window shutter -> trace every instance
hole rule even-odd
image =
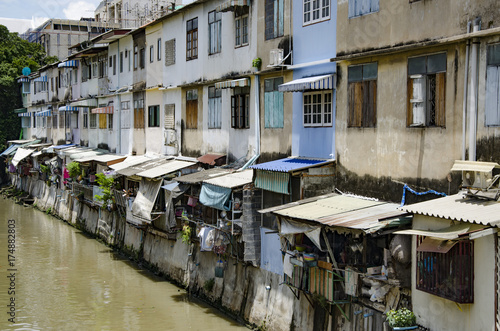
[[[447,73],[444,72],[436,74],[436,117],[435,121],[437,126],[445,127],[445,94],[446,78],[446,74]]]
[[[488,126],[500,125],[500,66],[488,66],[487,69],[486,94],[485,107],[485,125]]]
[[[349,83],[348,91],[349,99],[349,111],[348,126],[353,127],[361,127],[362,119],[363,95],[362,90],[363,92],[363,82],[355,82],[353,83]]]
[[[237,111],[237,104],[236,100],[237,96],[231,96],[231,127],[234,128],[236,127]]]
[[[165,42],[165,66],[169,66],[175,64],[175,39],[172,39]]]
[[[107,115],[108,114],[99,114],[99,128],[102,129],[106,129],[107,127],[106,119]]]
[[[362,121],[363,127],[376,127],[376,103],[377,85],[377,81],[363,81],[363,100],[365,100],[364,105],[365,108],[363,112],[364,117]]]
[[[269,128],[273,127],[273,117],[274,101],[273,92],[265,92],[265,128]]]
[[[425,76],[419,75],[415,75],[410,77],[411,91],[409,88],[410,98],[411,116],[410,121],[410,125],[415,126],[421,126],[426,124],[426,80]]]
[[[174,130],[175,128],[175,104],[166,104],[165,107],[165,116],[164,125],[165,129],[170,129]]]

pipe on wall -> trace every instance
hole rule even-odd
[[[469,54],[470,42],[468,39],[466,46],[465,71],[464,69],[464,82],[463,105],[463,123],[462,152],[462,160],[466,160],[466,152],[467,144],[466,140],[467,112],[467,104],[468,82],[469,60]],[[471,20],[467,24],[467,33],[471,33]]]
[[[477,125],[477,109],[478,77],[478,63],[479,59],[478,55],[480,40],[474,37],[472,44],[471,51],[471,56],[470,60],[471,64],[470,95],[469,106],[469,161],[476,161],[476,147]],[[480,29],[481,20],[479,17],[474,20],[473,27],[473,32],[478,32]]]

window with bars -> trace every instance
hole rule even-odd
[[[175,130],[175,104],[165,104],[165,113],[164,124],[164,128],[167,129]]]
[[[97,128],[97,114],[89,114],[90,129],[94,129]]]
[[[360,16],[368,14],[379,11],[379,0],[348,0],[348,17],[351,18]]]
[[[107,114],[107,118],[108,128],[109,130],[113,130],[113,114]]]
[[[408,94],[407,115],[407,126],[414,126],[437,127],[445,127],[445,97],[446,75],[446,53],[439,53],[426,56],[413,57],[408,59],[408,85],[407,90]]]
[[[250,120],[249,115],[249,111],[250,87],[239,87],[234,89],[234,94],[231,98],[231,127],[237,129],[244,129],[249,128],[249,122]]]
[[[429,237],[417,236],[416,269],[416,289],[459,303],[473,303],[474,299],[474,293],[473,289],[474,279],[474,243],[472,240],[440,241]],[[432,247],[439,246],[441,252],[437,253]]]
[[[188,60],[197,59],[198,55],[198,18],[193,18],[195,19],[188,20],[186,23],[187,27],[186,28],[186,60]]]
[[[221,127],[222,100],[221,93],[221,89],[218,89],[213,86],[208,88],[208,129],[220,129]]]
[[[65,119],[64,112],[60,112],[58,118],[59,116],[59,128],[64,128],[66,127],[65,123]]]
[[[209,54],[213,54],[221,52],[221,23],[222,13],[214,10],[208,13],[208,19],[209,41]]]
[[[486,84],[485,116],[485,126],[500,126],[500,44],[494,44],[492,45],[488,45],[487,50]]]
[[[165,42],[165,66],[175,65],[175,50],[176,40],[174,39],[172,39]]]
[[[83,128],[88,128],[89,124],[88,122],[90,120],[88,119],[89,115],[88,113],[83,113]]]
[[[303,94],[303,123],[305,127],[311,127],[332,126],[332,91],[323,91],[321,92],[309,92]]]
[[[56,129],[58,128],[58,124],[57,115],[54,111],[52,114],[52,128]]]
[[[376,127],[376,122],[377,87],[378,67],[377,62],[352,66],[348,67],[348,127]]]
[[[283,36],[284,34],[284,0],[265,0],[265,39],[268,40]]]
[[[303,0],[303,25],[307,25],[323,21],[330,19],[330,0]]]
[[[283,128],[284,120],[284,105],[283,92],[278,92],[278,86],[283,83],[283,77],[276,77],[278,78],[266,79],[264,82],[264,91],[265,113],[265,128]]]
[[[245,46],[249,44],[249,36],[248,25],[249,17],[248,13],[249,11],[248,6],[244,6],[238,8],[235,12],[235,47]]]
[[[148,127],[159,127],[160,125],[160,114],[159,109],[160,109],[159,105],[148,106]]]
[[[194,90],[190,90],[186,91],[186,128],[189,129],[197,129],[198,115],[198,102],[197,89],[192,89]]]

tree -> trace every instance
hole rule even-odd
[[[24,67],[28,67],[33,71],[37,70],[42,66],[57,61],[57,58],[51,57],[47,57],[43,48],[38,44],[29,42],[20,38],[17,33],[12,33],[4,26],[0,24],[0,151],[3,151],[6,147],[7,140],[18,139],[21,129],[21,120],[12,110],[22,107],[20,88],[16,80],[21,74]]]

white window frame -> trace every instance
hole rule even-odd
[[[221,52],[222,26],[222,13],[215,10],[208,13],[208,18],[209,50],[209,55],[216,54]]]
[[[333,122],[333,92],[330,90],[326,90],[324,91],[315,91],[307,92],[303,93],[303,127],[328,127],[332,126]],[[330,121],[325,121],[325,115],[330,114]],[[314,111],[314,106],[319,107],[320,109],[319,113]],[[320,121],[316,121],[314,115],[320,115]],[[320,96],[320,100],[314,100],[314,96]],[[306,122],[306,116],[310,118],[310,122]],[[329,102],[324,100],[329,98]],[[310,96],[310,103],[308,100]],[[325,97],[328,95],[329,97]]]
[[[211,85],[208,89],[208,129],[221,129],[222,122],[221,117],[222,119],[222,93],[221,89],[218,89]]]
[[[500,126],[500,120],[498,115],[500,114],[500,44],[496,43],[487,46],[487,55],[485,91],[485,127],[496,127]]]
[[[249,17],[248,13],[243,15],[235,17],[235,47],[240,47],[249,45],[249,32],[248,27]],[[245,23],[246,21],[246,33],[245,35],[244,32]],[[244,36],[246,35],[246,42],[244,42]],[[239,37],[239,42],[238,40]]]
[[[303,21],[303,26],[304,26],[324,21],[329,20],[331,16],[331,5],[332,0],[303,0],[303,17],[302,15]]]
[[[90,113],[89,116],[89,128],[92,129],[96,129],[97,127],[97,114]]]

